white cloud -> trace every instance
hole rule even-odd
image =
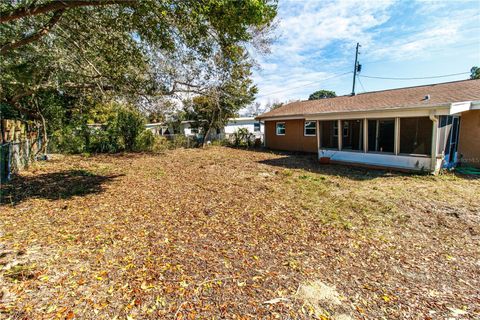
[[[276,43],[272,46],[271,55],[256,57],[261,68],[254,73],[254,79],[259,87],[258,101],[263,102],[279,100],[304,99],[312,92],[319,89],[327,89],[344,88],[342,94],[348,92],[351,75],[324,81],[322,79],[353,69],[354,48],[357,41],[362,44],[361,59],[368,67],[368,62],[398,61],[429,58],[430,51],[448,49],[457,45],[462,41],[478,39],[479,10],[469,3],[451,2],[437,3],[427,2],[381,1],[373,0],[287,1],[279,1],[279,19]],[[468,32],[464,29],[473,26],[478,29]],[[385,71],[391,74],[391,70]]]
[[[267,57],[256,57],[262,69],[255,73],[255,79],[260,89],[258,101],[265,102],[272,99],[287,100],[294,98],[305,98],[312,89],[318,89],[322,84],[320,80],[330,77],[339,71],[331,72],[327,69],[333,69],[339,65],[339,61],[330,61],[322,55],[324,49],[334,42],[339,41],[350,43],[352,48],[357,40],[366,43],[371,42],[371,35],[366,30],[384,23],[388,19],[387,8],[392,5],[393,1],[375,1],[364,0],[360,1],[307,1],[303,2],[287,1],[280,1],[279,8],[279,21],[277,33],[278,40],[272,47],[272,54]],[[305,85],[305,87],[291,90],[284,90]],[[316,86],[311,82],[319,83]]]

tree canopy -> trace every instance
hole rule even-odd
[[[334,91],[324,90],[318,90],[310,95],[308,99],[309,100],[314,100],[328,98],[336,97],[336,93]]]
[[[258,90],[251,79],[251,64],[245,57],[236,59],[239,63],[234,64],[229,73],[223,76],[215,87],[211,87],[205,95],[198,96],[187,102],[187,117],[191,120],[196,120],[196,126],[203,128],[204,136],[204,143],[206,142],[212,129],[218,129],[224,126],[229,118],[235,117],[239,110],[251,104]],[[241,50],[236,53],[244,56],[247,54]]]
[[[163,97],[186,93],[205,94],[221,84],[226,75],[230,75],[237,64],[249,59],[243,48],[248,46],[263,51],[268,45],[268,31],[276,14],[276,2],[265,0],[227,1],[209,0],[203,1],[145,0],[141,1],[117,0],[89,1],[10,1],[0,2],[0,32],[1,76],[0,97],[2,104],[14,107],[24,115],[39,117],[32,101],[40,98],[42,92],[54,90],[57,94],[100,99],[133,100],[139,105]]]
[[[472,67],[470,71],[471,71],[470,79],[480,79],[480,68],[476,66]]]

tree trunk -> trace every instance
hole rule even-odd
[[[212,129],[214,121],[215,121],[216,116],[216,112],[214,110],[212,117],[208,126],[208,128],[204,136],[203,143],[202,142],[202,147],[205,148],[207,144],[207,139]]]
[[[43,133],[42,131],[43,139],[42,148],[38,151],[40,152],[47,156],[48,138],[46,124],[46,122],[44,116],[40,113],[39,113],[42,120],[42,127]]]
[[[209,123],[209,125],[208,130],[206,132],[204,136],[203,143],[202,142],[202,146],[204,149],[207,145],[207,138],[211,131],[212,127]]]

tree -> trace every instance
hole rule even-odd
[[[265,112],[265,108],[263,107],[262,106],[260,102],[255,102],[247,107],[247,112],[249,116],[257,116]]]
[[[82,103],[85,96],[94,101],[112,100],[132,103],[136,105],[154,103],[158,99],[185,93],[204,94],[217,84],[220,75],[229,74],[225,70],[231,70],[238,48],[249,46],[261,49],[268,45],[268,34],[276,13],[276,2],[267,0],[223,1],[212,0],[200,1],[149,0],[55,1],[48,0],[28,1],[9,0],[0,2],[0,103],[15,109],[24,117],[41,120],[37,105],[44,105],[43,93],[48,92],[75,97]]]
[[[314,100],[328,98],[336,97],[336,93],[334,91],[324,90],[320,90],[313,93],[309,96],[308,100]]]
[[[224,127],[229,118],[235,117],[239,110],[252,103],[258,90],[251,79],[251,63],[248,59],[244,49],[238,46],[235,50],[237,55],[232,55],[232,59],[225,64],[219,66],[222,71],[217,72],[221,75],[214,86],[210,87],[204,94],[194,97],[191,101],[187,102],[189,117],[190,120],[195,120],[195,125],[203,129],[204,135],[203,146],[205,146],[212,130]]]
[[[272,102],[270,101],[266,103],[266,108],[265,106],[266,111],[270,111],[278,108],[284,105],[286,103],[276,100]]]
[[[268,1],[187,1],[159,1],[155,0],[133,1],[124,0],[84,1],[35,1],[28,3],[11,0],[0,2],[0,51],[3,56],[0,63],[2,71],[0,96],[3,101],[12,105],[25,114],[34,117],[31,107],[25,99],[40,91],[50,90],[94,92],[101,95],[109,93],[113,96],[124,95],[136,97],[168,95],[200,87],[194,81],[196,74],[208,75],[210,58],[216,51],[222,51],[224,57],[228,56],[230,46],[262,43],[262,38],[276,13],[276,4]],[[173,66],[167,62],[169,58],[177,58],[180,54],[183,61],[189,60],[189,65],[196,67],[197,74],[171,72]],[[163,59],[160,64],[157,58]]]
[[[480,68],[476,66],[473,66],[470,71],[471,71],[470,79],[480,79]]]

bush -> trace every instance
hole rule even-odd
[[[155,143],[156,138],[153,133],[149,130],[144,130],[137,138],[135,144],[135,150],[138,151],[152,151]]]
[[[84,136],[80,134],[69,125],[61,130],[56,131],[50,138],[49,147],[49,152],[56,152],[60,151],[62,152],[76,154],[84,152],[87,148]]]
[[[124,147],[126,151],[133,151],[136,147],[137,139],[141,133],[145,131],[145,119],[138,111],[125,108],[121,108],[117,114],[116,119],[116,133],[123,141]]]
[[[112,132],[107,129],[103,129],[99,130],[91,131],[90,138],[90,142],[88,148],[88,152],[99,153],[105,153],[116,152],[120,148],[118,143],[118,139],[112,134]]]
[[[155,153],[162,153],[171,148],[172,144],[173,143],[166,138],[161,136],[155,136],[154,142],[152,150]]]
[[[247,128],[238,128],[233,134],[233,142],[234,146],[247,146],[249,147],[253,145],[254,141],[253,142],[254,136],[253,134],[249,132]]]

